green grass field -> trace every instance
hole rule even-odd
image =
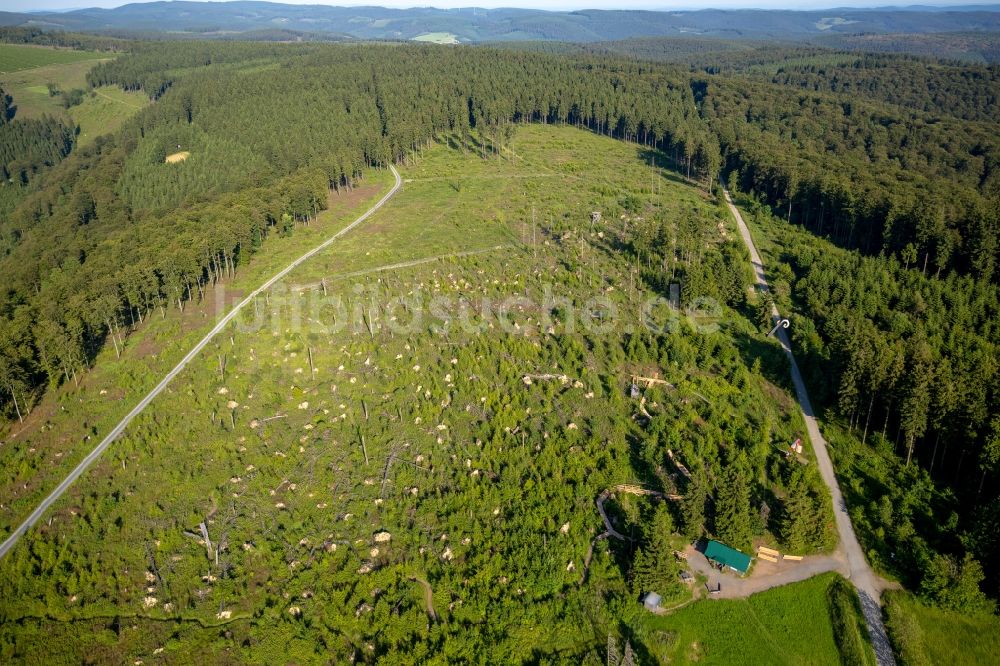
[[[829,589],[838,577],[834,574],[825,574],[803,582],[774,589],[740,600],[707,600],[698,602],[666,616],[640,615],[636,632],[652,650],[650,663],[691,664],[695,663],[740,665],[769,664],[840,664],[841,660],[829,618]]]
[[[925,605],[912,595],[904,592],[890,592],[885,595],[887,626],[891,638],[904,666],[929,666],[939,664],[948,664],[956,666],[974,666],[982,664],[996,663],[1000,652],[1000,619],[993,615],[981,616],[972,616]]]
[[[68,64],[83,61],[93,61],[108,57],[98,52],[26,45],[0,44],[0,75],[44,66]]]
[[[460,43],[456,34],[445,32],[434,32],[430,33],[425,33],[412,38],[415,41],[426,42],[438,44],[456,44]]]
[[[150,103],[148,99],[142,92],[126,92],[115,86],[104,86],[96,88],[85,96],[83,103],[68,110],[68,116],[80,127],[79,140],[82,145],[87,145],[98,136],[112,133],[130,117]]]
[[[63,107],[60,96],[49,95],[47,84],[54,84],[59,90],[68,91],[76,88],[87,90],[86,74],[100,58],[106,59],[105,54],[94,54],[88,59],[36,66],[30,69],[0,73],[0,84],[8,95],[12,96],[16,111],[15,119],[36,118],[47,115],[62,119],[69,124],[77,124],[80,128],[79,142],[85,146],[99,135],[111,133],[136,112],[150,103],[147,96],[141,92],[126,92],[114,86],[101,87],[87,93],[82,103],[67,110]],[[82,53],[71,51],[57,51],[57,53]],[[0,45],[1,51],[10,45]],[[24,47],[33,50],[43,50],[33,47]]]

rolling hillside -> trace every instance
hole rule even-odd
[[[446,33],[463,42],[540,39],[582,42],[624,39],[639,36],[661,36],[676,35],[763,39],[799,39],[836,34],[972,32],[1000,30],[1000,17],[995,6],[950,8],[852,9],[812,11],[714,10],[667,12],[614,10],[602,11],[551,12],[525,9],[441,9],[429,8],[393,9],[378,7],[339,7],[258,2],[155,2],[125,5],[114,9],[84,9],[62,13],[0,13],[0,25],[86,31],[162,31],[209,35],[218,35],[275,29],[308,33],[337,33],[360,39],[413,39],[427,34]]]

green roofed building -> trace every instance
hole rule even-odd
[[[743,553],[717,541],[712,540],[708,542],[704,552],[706,558],[721,565],[732,569],[742,575],[746,573],[751,563],[751,557]]]

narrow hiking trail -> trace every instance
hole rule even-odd
[[[436,611],[433,604],[433,591],[430,583],[426,580],[417,576],[410,576],[409,580],[418,583],[422,589],[426,612],[429,618],[435,622],[439,620],[439,616]]]
[[[847,561],[847,576],[858,591],[868,628],[880,666],[895,666],[895,661],[882,619],[880,604],[881,593],[887,583],[870,568],[851,523],[841,491],[805,385],[795,359],[786,329],[779,327],[775,333],[789,361],[791,374],[796,394],[823,481],[828,487],[832,497],[835,520],[839,536],[838,551],[842,551]],[[748,227],[732,200],[728,189],[723,188],[725,201],[737,223],[740,234],[750,254],[757,285],[763,291],[769,291],[762,260],[754,244]],[[776,322],[781,317],[776,306],[772,306],[772,315]]]
[[[402,180],[396,168],[389,164],[395,180],[393,187],[376,203],[359,217],[324,241],[299,257],[252,292],[224,316],[183,358],[103,439],[0,545],[0,558],[6,555],[19,540],[120,435],[134,418],[140,414],[199,353],[215,336],[222,332],[244,307],[253,302],[256,297],[270,288],[307,260],[328,247],[339,238],[349,232],[376,212],[399,191],[402,185]]]
[[[448,253],[390,264],[344,273],[328,276],[319,282],[291,286],[291,290],[299,292],[322,289],[326,281],[333,281],[363,276],[379,272],[393,271],[449,259],[457,259],[494,252],[512,246],[503,244],[481,249]]]

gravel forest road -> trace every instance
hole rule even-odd
[[[240,311],[260,294],[270,288],[300,265],[366,220],[383,206],[402,187],[402,180],[394,166],[390,165],[395,181],[393,187],[376,203],[358,218],[323,242],[299,257],[256,289],[224,316],[183,358],[107,435],[31,513],[0,545],[0,558],[4,557],[20,539],[68,489],[102,454],[121,434],[132,420],[141,413],[198,354],[201,350],[235,318]]]
[[[796,394],[813,448],[822,478],[829,489],[832,497],[836,524],[840,541],[838,549],[846,556],[849,573],[848,577],[857,589],[878,660],[879,666],[895,666],[895,661],[882,619],[880,604],[881,593],[887,584],[870,567],[855,533],[823,438],[803,380],[794,356],[786,329],[778,327],[775,333],[790,363],[791,374]],[[736,220],[742,238],[750,254],[758,287],[763,291],[769,291],[762,260],[753,242],[749,229],[739,211],[733,203],[728,190],[723,188],[724,196],[730,211]],[[781,319],[776,305],[772,312],[775,323]]]

